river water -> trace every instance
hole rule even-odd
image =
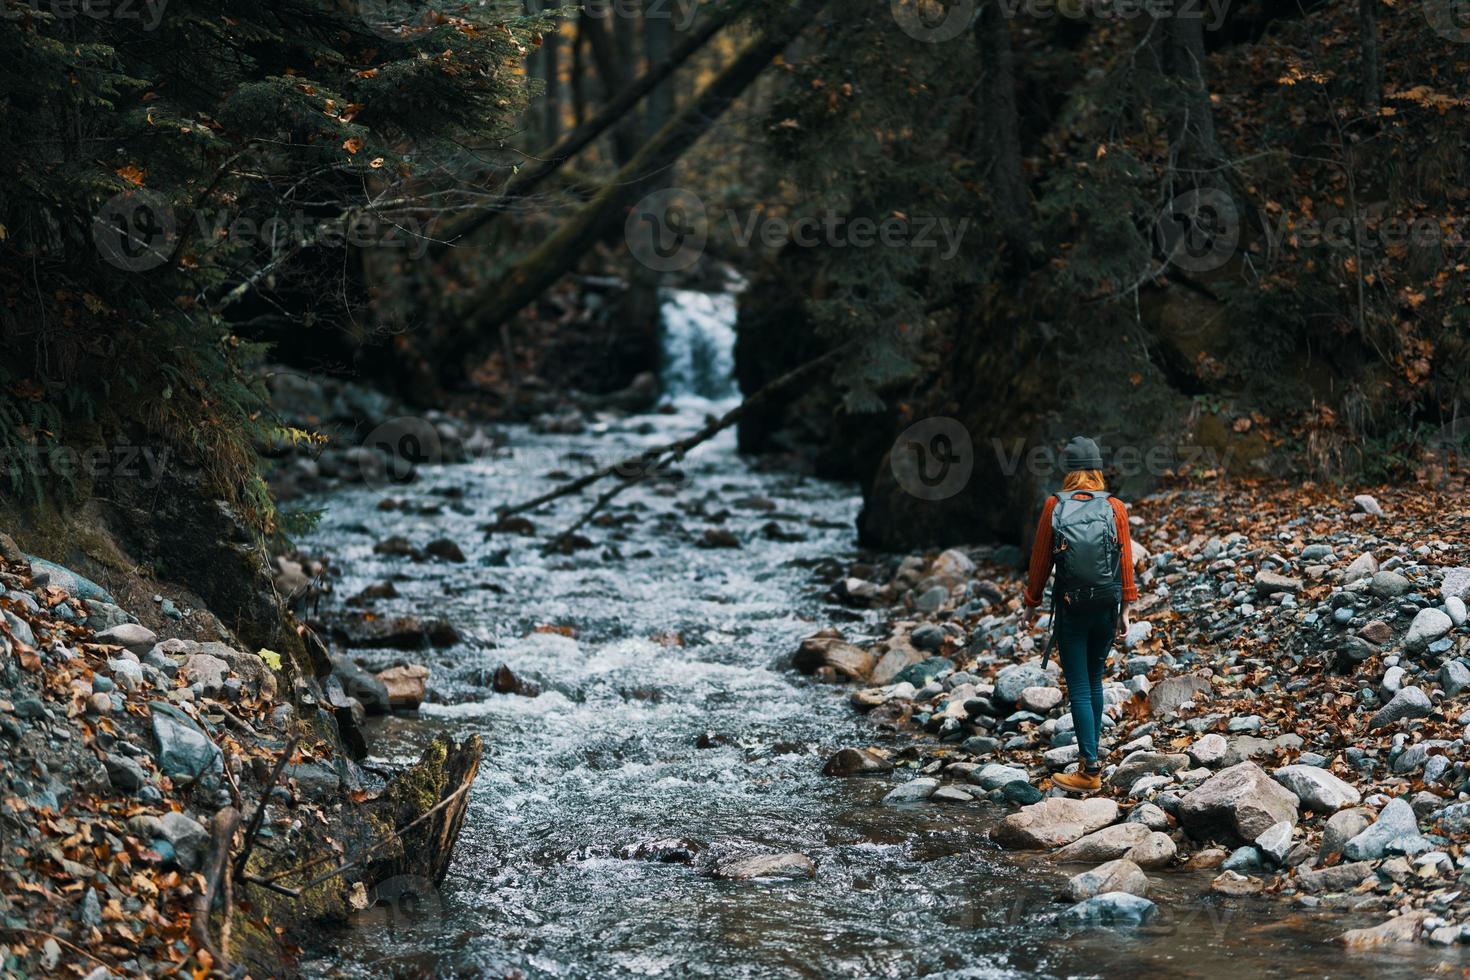
[[[391,910],[374,910],[325,940],[303,965],[308,975],[362,977],[948,977],[1156,975],[1236,978],[1244,975],[1423,976],[1445,955],[1420,947],[1397,953],[1349,954],[1329,942],[1341,930],[1377,920],[1300,910],[1279,902],[1218,902],[1203,896],[1209,876],[1156,874],[1160,919],[1139,931],[1081,931],[1060,925],[1056,889],[1070,872],[1039,856],[997,852],[985,835],[1001,813],[987,804],[891,806],[878,801],[901,776],[843,780],[820,774],[826,755],[844,745],[874,745],[900,753],[910,742],[872,729],[846,705],[845,691],[807,681],[787,667],[800,638],[835,621],[858,639],[876,626],[824,600],[824,562],[851,560],[858,500],[851,487],[751,467],[736,455],[731,432],[695,450],[678,479],[644,485],[616,499],[608,523],[585,530],[595,546],[569,555],[542,555],[544,539],[574,521],[588,499],[564,499],[533,515],[538,537],[482,533],[496,506],[542,493],[563,474],[692,432],[716,406],[687,397],[666,411],[554,437],[515,429],[505,453],[471,463],[428,469],[419,481],[388,494],[359,486],[318,500],[326,515],[303,545],[333,554],[344,574],[331,601],[341,602],[368,584],[391,579],[401,596],[379,610],[448,617],[465,638],[453,648],[413,655],[431,666],[433,697],[418,717],[381,720],[370,733],[377,762],[411,762],[434,733],[482,734],[487,752],[450,873],[438,892]],[[711,878],[707,863],[724,855],[789,851],[809,854],[819,869],[812,880],[732,882]],[[456,540],[469,558],[465,564],[415,563],[373,554],[372,544],[390,534]],[[685,838],[701,850],[691,864],[633,857],[640,843]],[[543,689],[537,698],[491,692],[489,674],[502,663]],[[698,546],[710,527],[735,533],[740,549]],[[426,505],[427,514],[377,508],[388,495]],[[386,664],[403,654],[368,652],[365,659]]]

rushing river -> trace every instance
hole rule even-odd
[[[1282,902],[1227,903],[1203,897],[1208,876],[1155,874],[1161,917],[1145,929],[1080,931],[1061,926],[1055,892],[1068,873],[1040,856],[998,852],[985,835],[1000,813],[988,804],[893,806],[878,802],[899,776],[843,780],[819,772],[828,753],[845,745],[881,745],[900,753],[908,741],[873,730],[849,709],[843,692],[798,677],[786,665],[800,638],[835,621],[856,638],[875,627],[824,600],[820,562],[851,560],[858,499],[851,488],[751,467],[736,455],[729,431],[691,454],[682,481],[651,482],[616,498],[606,523],[584,529],[596,545],[569,555],[542,555],[545,538],[576,520],[588,498],[564,499],[534,515],[538,537],[481,533],[497,505],[528,498],[556,484],[555,471],[574,472],[693,430],[711,406],[690,399],[673,410],[556,437],[515,430],[503,455],[433,470],[393,493],[439,513],[377,509],[385,493],[357,487],[317,500],[327,513],[304,545],[332,553],[344,574],[331,601],[341,602],[369,584],[391,579],[402,597],[381,603],[381,611],[448,617],[465,637],[453,648],[413,655],[431,666],[434,697],[418,717],[379,721],[371,732],[377,761],[409,762],[435,733],[482,734],[488,749],[451,871],[438,894],[363,920],[328,938],[304,965],[315,976],[741,977],[1240,976],[1255,975],[1422,976],[1443,956],[1422,946],[1400,953],[1348,954],[1329,942],[1342,929],[1377,921],[1296,909]],[[722,855],[789,851],[809,854],[819,869],[812,880],[732,882],[709,877],[707,862]],[[374,554],[372,544],[391,534],[458,541],[469,561],[415,563]],[[633,857],[637,845],[680,837],[702,849],[693,864]],[[538,697],[491,693],[490,674],[502,663],[543,689]],[[710,527],[735,533],[740,549],[698,546]],[[387,664],[403,654],[366,652],[366,659]]]

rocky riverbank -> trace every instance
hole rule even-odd
[[[1051,851],[1058,862],[1088,865],[1064,889],[1070,918],[1093,924],[1145,922],[1154,915],[1150,876],[1178,868],[1219,870],[1209,887],[1215,902],[1264,893],[1306,906],[1382,913],[1382,926],[1346,932],[1341,941],[1355,947],[1421,940],[1444,945],[1470,941],[1470,752],[1470,624],[1470,534],[1463,481],[1447,488],[1418,486],[1342,500],[1320,489],[1279,484],[1178,490],[1143,498],[1131,510],[1140,595],[1131,630],[1110,661],[1103,792],[1090,800],[1066,799],[1051,783],[1052,774],[1076,768],[1077,750],[1055,659],[1043,670],[1046,616],[1032,633],[1024,629],[1016,555],[981,548],[910,555],[893,566],[856,566],[833,590],[846,604],[889,610],[882,638],[850,643],[834,628],[804,640],[793,661],[805,673],[860,686],[851,701],[877,727],[913,733],[916,750],[893,756],[867,746],[849,746],[827,761],[834,777],[903,770],[910,777],[886,796],[895,805],[965,805],[986,799],[1012,809],[990,836],[1001,848]]]
[[[136,976],[187,970],[198,976],[291,976],[305,930],[405,896],[417,881],[428,891],[443,876],[481,754],[478,740],[434,742],[417,765],[395,772],[360,767],[352,742],[363,709],[351,685],[310,630],[296,628],[299,649],[249,649],[210,615],[147,612],[165,636],[143,625],[108,590],[71,570],[23,552],[0,534],[0,802],[0,828],[7,846],[0,881],[0,932],[4,932],[3,972],[8,976]]]

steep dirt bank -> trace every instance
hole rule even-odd
[[[10,867],[0,888],[10,968],[33,975],[152,974],[176,964],[196,970],[239,963],[256,976],[289,976],[304,930],[404,896],[414,881],[433,883],[445,873],[481,752],[478,739],[433,745],[418,764],[398,773],[361,768],[363,692],[335,666],[322,642],[287,612],[276,592],[264,549],[238,513],[205,493],[187,467],[172,459],[155,472],[112,473],[97,482],[85,505],[11,511],[2,518],[15,537],[1,536],[4,629],[0,639],[0,767],[5,835],[26,858]]]

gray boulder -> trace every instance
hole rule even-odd
[[[1109,892],[1098,895],[1072,906],[1063,915],[1063,921],[1069,924],[1088,928],[1103,926],[1139,926],[1145,924],[1153,918],[1157,910],[1156,905],[1147,899],[1124,892]]]
[[[1056,861],[1074,863],[1089,863],[1112,860],[1121,857],[1137,845],[1148,839],[1153,832],[1141,823],[1124,822],[1112,825],[1086,835],[1060,849],[1053,855]]]
[[[992,838],[1005,848],[1048,850],[1061,847],[1117,821],[1120,810],[1114,801],[1103,798],[1077,799],[1052,797],[1022,808],[1019,812],[1007,816],[992,830]]]
[[[1431,713],[1433,706],[1428,696],[1417,687],[1403,687],[1393,696],[1392,700],[1373,715],[1368,724],[1370,730],[1386,726],[1405,718],[1426,717]]]
[[[1275,779],[1298,797],[1302,806],[1321,813],[1331,813],[1347,806],[1355,806],[1362,800],[1359,791],[1327,770],[1309,765],[1295,764],[1276,769],[1272,775]]]
[[[1412,621],[1404,639],[1404,647],[1413,652],[1419,652],[1427,648],[1430,644],[1449,633],[1455,625],[1448,614],[1439,609],[1433,607],[1420,609]]]
[[[1380,812],[1373,824],[1345,843],[1342,852],[1345,857],[1352,861],[1376,860],[1384,856],[1389,844],[1402,837],[1418,835],[1418,823],[1411,807],[1405,800],[1395,798],[1389,801]]]
[[[96,634],[96,640],[100,643],[122,646],[140,657],[148,652],[157,641],[156,635],[147,628],[135,623],[124,623],[104,630]]]
[[[994,700],[1008,706],[1013,706],[1018,703],[1023,690],[1032,687],[1050,686],[1053,680],[1052,673],[1042,669],[1038,663],[1020,663],[1009,665],[998,672],[995,679]]]
[[[715,877],[730,880],[746,880],[768,878],[783,878],[814,877],[816,873],[815,863],[807,856],[796,851],[782,854],[750,856],[732,859],[718,863],[713,872]]]
[[[1141,868],[1130,860],[1121,858],[1107,862],[1072,877],[1067,883],[1064,893],[1067,898],[1075,902],[1089,899],[1101,894],[1120,892],[1142,897],[1146,895],[1149,887],[1149,880]]]
[[[1288,789],[1275,781],[1253,762],[1246,761],[1220,771],[1184,797],[1180,802],[1178,818],[1188,833],[1197,840],[1232,839],[1242,843],[1251,842],[1276,823],[1284,822],[1294,826],[1297,820],[1298,797]]]
[[[176,861],[181,868],[187,871],[192,871],[199,867],[202,856],[209,844],[209,832],[197,821],[180,812],[170,811],[162,816],[159,821],[159,833],[173,848]]]
[[[1382,599],[1399,597],[1409,591],[1411,584],[1407,578],[1395,571],[1378,571],[1371,578],[1369,591],[1375,596]]]
[[[161,772],[173,779],[185,782],[193,781],[205,773],[222,767],[222,760],[218,749],[198,725],[178,708],[164,702],[154,701],[149,704],[154,738],[157,744],[156,761]]]
[[[1144,750],[1140,750],[1129,754],[1108,779],[1112,786],[1122,788],[1131,787],[1139,779],[1148,775],[1163,774],[1172,775],[1188,767],[1190,762],[1190,757],[1184,754],[1170,754]]]
[[[919,777],[898,786],[891,790],[882,800],[886,803],[906,803],[923,801],[932,796],[939,786],[939,780],[929,777]]]

